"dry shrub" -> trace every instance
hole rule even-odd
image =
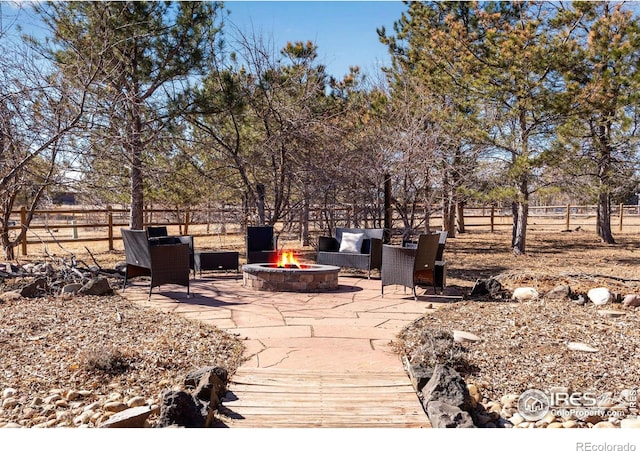
[[[111,376],[122,374],[130,370],[135,359],[135,357],[129,353],[124,352],[112,346],[107,345],[88,350],[82,357],[83,367],[87,372],[99,372]]]
[[[450,332],[443,330],[429,328],[421,329],[413,341],[412,345],[407,348],[412,363],[422,365],[433,368],[436,364],[440,364],[450,366],[460,371],[468,367],[465,354],[466,350],[462,345],[454,340],[453,336]]]

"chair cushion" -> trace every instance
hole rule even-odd
[[[341,252],[360,253],[364,237],[364,233],[355,233],[343,232],[339,250]]]

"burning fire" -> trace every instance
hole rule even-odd
[[[286,267],[295,266],[301,269],[301,264],[296,258],[293,253],[293,251],[283,251],[280,256],[277,263],[277,267],[281,267],[286,268]]]

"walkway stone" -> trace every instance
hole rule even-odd
[[[254,426],[259,427],[305,425],[312,427],[351,424],[355,427],[429,427],[428,421],[399,358],[390,345],[399,331],[424,313],[458,299],[454,296],[420,296],[417,302],[399,286],[394,292],[390,286],[381,297],[380,280],[341,276],[339,290],[325,293],[281,293],[259,292],[243,287],[241,275],[226,274],[192,280],[189,298],[182,287],[162,286],[154,289],[151,298],[147,300],[148,286],[143,280],[120,293],[131,301],[201,321],[245,338],[247,360],[232,379],[233,391],[238,401],[224,403],[230,409],[245,409],[241,415],[245,420],[232,420],[230,427]],[[247,378],[262,386],[268,386],[275,378],[281,381],[280,401],[264,396],[262,401],[270,404],[271,408],[257,406],[260,402],[247,392]],[[346,404],[339,408],[320,396],[327,385],[333,386],[337,378],[341,380],[339,391],[353,394],[365,389],[371,400],[377,400],[378,409],[358,396],[343,395]],[[296,379],[303,380],[309,391],[319,396],[315,403],[293,402],[294,393],[299,387]],[[277,405],[286,405],[297,412],[307,410],[304,422],[293,421],[291,413],[286,407],[280,412],[290,420],[276,417]],[[390,387],[401,387],[407,398],[389,398]],[[416,404],[408,409],[406,403]]]

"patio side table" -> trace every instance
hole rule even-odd
[[[203,270],[234,270],[239,273],[239,253],[232,251],[208,251],[206,252],[196,252],[194,256],[194,271],[200,272],[200,277]]]

